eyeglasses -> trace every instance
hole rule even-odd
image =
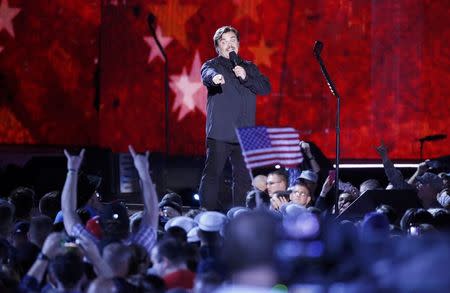
[[[292,194],[300,196],[309,196],[309,194],[305,193],[306,192],[292,191]]]

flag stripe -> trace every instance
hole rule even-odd
[[[277,164],[280,164],[287,167],[295,167],[303,161],[303,156],[299,145],[300,141],[298,132],[293,128],[268,128],[260,126],[235,129],[239,140],[246,165],[249,169]]]

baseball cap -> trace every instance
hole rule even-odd
[[[303,170],[300,175],[297,179],[303,179],[317,183],[318,179],[318,175],[314,172],[310,170]]]

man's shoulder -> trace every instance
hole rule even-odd
[[[215,57],[210,59],[204,62],[203,65],[217,64],[219,61],[219,57],[217,56]]]

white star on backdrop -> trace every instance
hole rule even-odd
[[[172,110],[174,112],[179,110],[178,121],[182,120],[189,113],[198,109],[206,116],[206,101],[207,91],[202,82],[200,74],[201,64],[199,52],[197,51],[195,55],[194,60],[189,75],[188,75],[185,66],[180,75],[172,75],[171,77],[170,88],[176,93],[174,104]]]
[[[7,0],[3,0],[0,6],[0,32],[4,29],[14,38],[15,36],[12,21],[15,16],[19,13],[21,9],[19,8],[11,8],[8,6],[8,2]]]
[[[157,57],[164,61],[164,60],[163,56],[158,47],[155,41],[153,36],[145,36],[143,39],[147,44],[150,48],[150,51],[147,63],[149,63],[154,59]],[[167,37],[162,35],[161,28],[158,26],[156,30],[156,34],[163,48],[167,48],[165,47],[172,41],[172,37]]]

